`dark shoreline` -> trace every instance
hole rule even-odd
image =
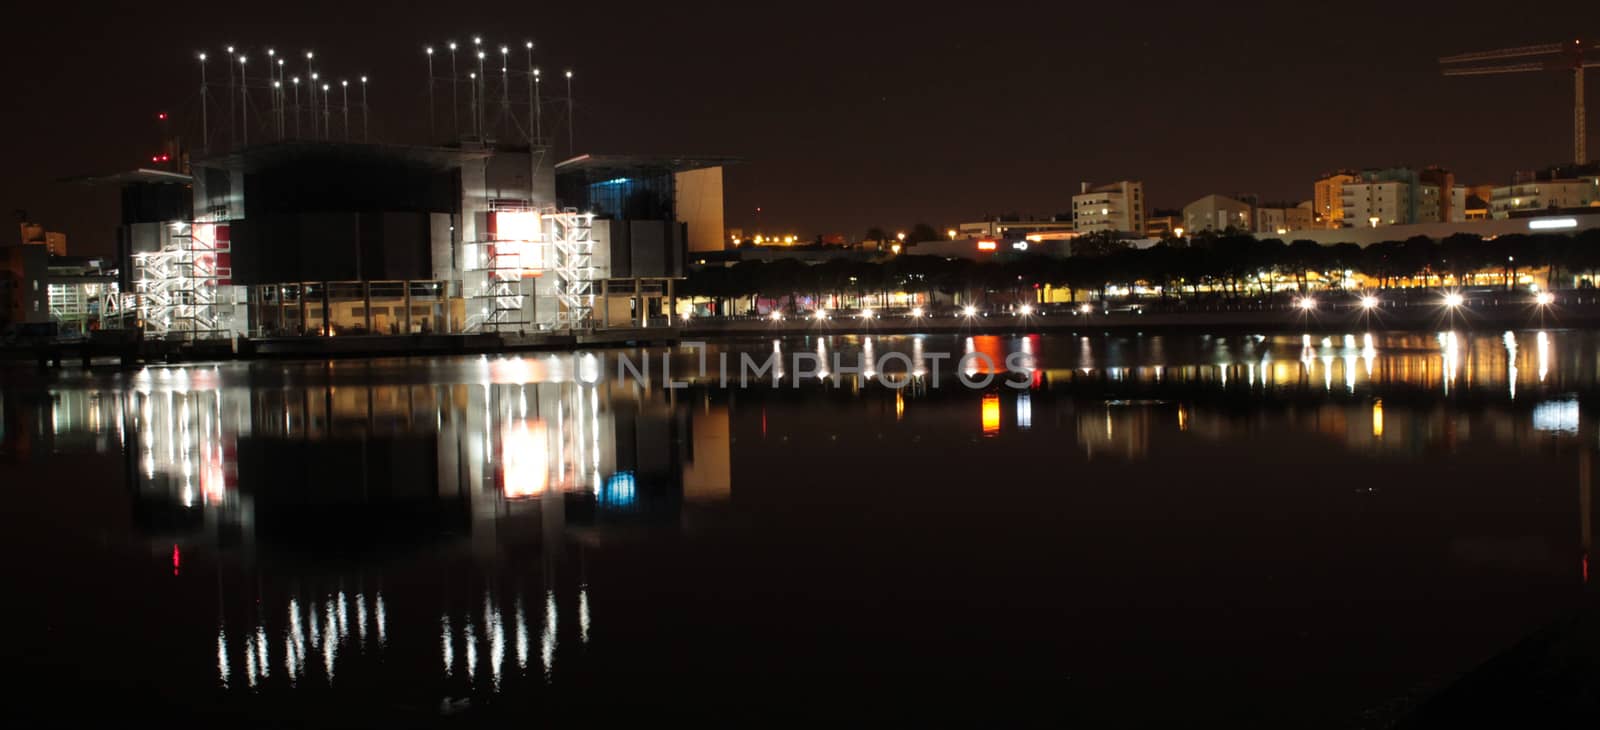
[[[531,351],[577,351],[670,344],[712,338],[905,335],[1014,335],[1040,333],[1076,336],[1122,334],[1340,334],[1369,331],[1466,332],[1600,328],[1600,302],[1542,307],[1519,304],[1462,307],[1452,312],[1438,305],[1383,307],[1372,311],[1343,307],[1307,311],[1282,308],[1245,308],[1227,311],[1179,311],[1140,313],[960,316],[953,317],[856,319],[693,319],[678,326],[603,330],[577,334],[492,333],[432,335],[240,338],[187,342],[151,340],[100,345],[88,341],[0,349],[0,361],[33,362],[46,367],[88,358],[97,365],[113,357],[129,368],[138,363],[249,359],[312,359],[479,354]]]
[[[1571,329],[1600,327],[1600,304],[1540,307],[1518,304],[1493,307],[1463,307],[1452,313],[1439,306],[1419,305],[1366,311],[1354,309],[1300,311],[1279,309],[1232,311],[1125,313],[1078,315],[1002,315],[965,317],[801,320],[738,319],[734,320],[692,320],[679,328],[682,339],[748,335],[783,336],[830,335],[1014,334],[1041,332],[1079,334],[1104,333],[1154,333],[1212,334],[1221,333],[1332,334],[1365,331],[1494,331],[1540,329]]]

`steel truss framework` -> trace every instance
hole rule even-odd
[[[525,213],[538,215],[539,225],[532,235],[520,238],[493,238],[476,242],[478,256],[468,258],[482,278],[477,292],[469,295],[476,305],[475,323],[469,320],[468,329],[481,331],[522,330],[529,326],[528,302],[534,298],[538,329],[560,331],[588,329],[592,326],[597,281],[592,234],[593,215],[570,209],[511,207],[496,207],[491,213]],[[528,276],[540,276],[553,273],[555,306],[549,312],[538,312],[537,295],[528,291]]]
[[[229,331],[222,322],[218,292],[219,283],[231,278],[231,267],[219,265],[219,254],[227,254],[230,249],[227,240],[218,241],[216,224],[207,222],[175,221],[171,224],[170,235],[159,251],[134,254],[132,258],[133,270],[133,305],[146,333],[156,337],[179,337],[197,339],[228,336]]]

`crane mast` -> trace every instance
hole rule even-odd
[[[1548,71],[1570,72],[1574,78],[1573,162],[1580,165],[1588,162],[1586,143],[1587,129],[1584,96],[1585,68],[1600,67],[1600,62],[1584,60],[1585,50],[1600,51],[1600,42],[1589,42],[1579,39],[1568,43],[1555,43],[1460,54],[1438,59],[1444,76],[1473,76]]]

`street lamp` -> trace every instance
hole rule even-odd
[[[1316,305],[1315,299],[1311,297],[1304,297],[1297,300],[1296,305],[1301,309],[1307,311],[1315,309]]]
[[[1464,298],[1461,294],[1452,292],[1445,295],[1443,302],[1448,308],[1458,308],[1464,304]]]
[[[906,235],[904,232],[897,232],[896,237],[898,241],[902,243],[905,241]]]
[[[1363,308],[1369,310],[1379,306],[1379,301],[1377,297],[1370,295],[1362,296],[1360,303]]]
[[[954,229],[947,230],[947,234],[950,240],[955,240],[957,236],[957,231]]]
[[[1380,220],[1380,218],[1376,216],[1372,216],[1368,219],[1371,227],[1376,228]]]

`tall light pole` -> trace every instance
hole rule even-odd
[[[321,87],[323,106],[323,139],[331,139],[331,116],[329,108],[329,85],[325,83]]]
[[[532,62],[533,42],[528,40],[525,44],[527,55],[527,78],[530,118],[529,123],[533,126],[537,105],[535,97],[534,76],[535,71]],[[531,126],[529,132],[530,136],[529,141],[530,145],[537,144],[536,132]]]
[[[295,138],[299,138],[301,133],[300,130],[300,78],[296,76],[291,78],[293,87],[294,101],[293,109]]]
[[[456,61],[457,44],[451,40],[448,44],[451,61],[451,76],[453,132],[453,136],[458,140],[460,136],[459,123],[459,106],[457,89],[458,85],[458,79]]]
[[[199,51],[198,56],[200,79],[200,105],[202,136],[202,153],[209,152],[209,132],[207,120],[207,88],[205,68],[206,54]]]
[[[509,91],[508,62],[508,54],[509,50],[507,46],[501,46],[500,49],[502,56],[502,91],[501,104],[502,108],[500,114],[502,123],[509,121],[505,118],[510,116]]]
[[[235,109],[232,105],[232,96],[235,89],[235,73],[232,63],[234,56],[235,48],[231,45],[226,47],[227,56],[226,60],[229,71],[229,77],[227,97],[227,102],[229,106],[229,146],[234,147],[237,142],[236,128],[237,124],[237,114]]]
[[[535,137],[542,145],[542,106],[541,77],[539,68],[534,68],[532,72],[533,78],[533,94]]]
[[[481,48],[482,40],[480,36],[473,36],[474,49],[478,60],[478,70],[475,76],[471,78],[472,106],[472,129],[473,135],[481,139],[482,135],[482,123],[481,106],[483,102],[483,97],[481,85],[484,77],[483,66],[484,53]]]
[[[246,55],[240,54],[239,59],[239,84],[241,100],[241,140],[244,146],[248,146],[248,135],[247,84],[245,74]]]
[[[341,80],[342,111],[343,117],[343,134],[345,141],[349,141],[349,120],[348,97],[348,80]]]
[[[317,91],[319,75],[314,72],[310,74],[311,82],[309,90],[312,126],[314,139],[322,137],[323,123],[318,117]],[[327,87],[323,85],[324,90]]]
[[[477,102],[477,81],[478,75],[474,72],[469,72],[469,107],[475,111]],[[475,128],[475,112],[474,114],[474,130]]]
[[[314,52],[308,50],[305,54],[307,67],[306,74],[308,81],[308,100],[311,113],[310,117],[312,122],[312,137],[315,138],[316,132],[320,125],[316,124],[316,87],[317,75],[314,69]]]
[[[280,140],[285,136],[287,129],[286,117],[287,107],[285,94],[282,89],[286,71],[286,60],[280,57],[277,61],[277,72],[278,78],[275,86],[279,88],[278,129]]]
[[[575,120],[572,87],[573,71],[569,69],[565,73],[567,88],[567,103],[569,135],[569,156],[575,155],[575,133],[574,118]]]
[[[436,135],[435,126],[434,76],[433,63],[433,48],[427,45],[425,52],[427,59],[427,72],[428,81],[427,85],[429,109],[430,135],[430,143],[436,143],[437,140],[432,138]]]
[[[362,139],[364,143],[368,141],[368,118],[369,110],[367,100],[367,89],[368,77],[364,75],[360,78],[361,84],[361,101],[362,123]]]
[[[273,127],[276,127],[278,85],[276,82],[276,73],[277,61],[274,48],[266,48],[269,95],[269,109],[272,114]]]
[[[474,134],[481,140],[485,135],[483,127],[484,119],[482,109],[484,102],[483,96],[484,89],[484,62],[487,55],[480,49],[477,53],[478,67],[474,83],[474,92],[476,101],[474,105]]]

